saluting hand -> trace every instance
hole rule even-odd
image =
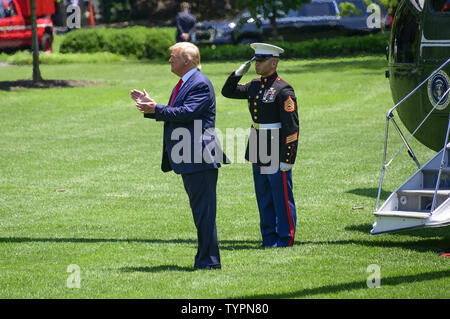
[[[251,61],[249,60],[240,66],[239,69],[236,70],[235,73],[236,76],[242,76],[247,73],[251,65]]]

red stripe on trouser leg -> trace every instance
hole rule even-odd
[[[294,238],[294,233],[295,235],[293,221],[290,205],[288,195],[287,183],[286,172],[283,171],[282,174],[283,178],[284,194],[285,198],[285,202],[287,209],[288,219],[290,228],[291,238],[289,244],[289,246],[292,246]]]

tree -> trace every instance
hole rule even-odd
[[[276,19],[283,16],[289,9],[296,9],[300,8],[302,4],[311,2],[309,0],[237,0],[237,5],[240,10],[245,8],[247,9],[257,25],[260,26],[260,17],[265,19],[269,19],[271,26],[273,31],[272,36],[275,41],[279,40],[278,30],[277,26]]]
[[[401,0],[364,0],[364,2],[367,6],[371,4],[372,3],[377,3],[383,5],[391,16],[394,16],[396,10]],[[344,16],[348,15],[352,13],[357,14],[361,14],[361,13],[352,2],[342,2],[339,4],[339,8],[342,16]]]
[[[386,8],[388,12],[391,16],[395,16],[394,15],[397,8],[400,3],[401,0],[380,0],[380,1]]]
[[[32,39],[33,61],[33,82],[40,82],[43,80],[42,79],[39,66],[39,46],[37,30],[37,26],[36,5],[36,0],[30,0],[31,13],[32,35]]]

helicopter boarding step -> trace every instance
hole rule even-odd
[[[376,235],[390,232],[423,227],[440,227],[450,225],[450,180],[449,149],[450,143],[446,147],[439,152],[427,163],[417,171],[402,185],[393,193],[389,197],[379,210],[374,212],[376,220],[371,231],[371,235]],[[439,187],[436,192],[436,183],[440,172],[440,179]],[[443,152],[445,152],[444,159],[444,165],[440,171]],[[434,199],[434,209],[432,212],[433,200]]]

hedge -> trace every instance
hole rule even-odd
[[[61,43],[60,50],[61,53],[82,53],[109,52],[126,56],[134,56],[140,59],[146,58],[149,59],[168,57],[169,47],[175,43],[175,28],[151,28],[137,26],[121,29],[106,28],[84,29],[73,30],[66,35]]]
[[[309,58],[322,56],[327,57],[363,54],[384,54],[389,41],[389,34],[372,34],[370,35],[334,38],[328,39],[317,39],[298,42],[270,42],[270,43],[281,47],[286,51],[281,55],[285,58]],[[244,59],[248,59],[253,56],[254,52],[249,45],[223,45],[221,46],[210,46],[201,48],[201,57],[202,61],[217,60]]]
[[[73,30],[65,36],[60,48],[60,53],[80,53],[109,52],[126,56],[134,56],[140,59],[166,59],[169,55],[169,47],[175,43],[175,28],[149,28],[137,26],[121,29],[111,29],[103,28]],[[281,47],[285,50],[283,58],[308,58],[322,56],[336,56],[362,54],[384,54],[388,41],[389,35],[385,33],[362,36],[343,37],[327,39],[317,39],[298,42],[270,42]],[[242,59],[248,59],[254,54],[249,45],[226,45],[216,46],[200,46],[201,61],[206,61]]]

